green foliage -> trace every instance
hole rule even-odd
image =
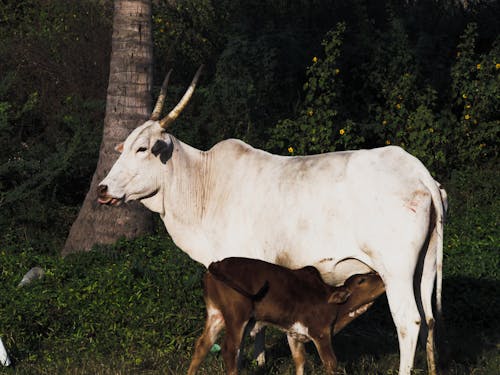
[[[2,130],[0,140],[4,147],[4,152],[0,158],[0,207],[2,211],[0,218],[0,226],[2,230],[1,241],[16,242],[20,239],[31,241],[42,241],[44,245],[38,249],[50,252],[56,252],[61,240],[54,239],[54,234],[66,227],[75,210],[74,206],[78,204],[85,191],[89,176],[92,172],[95,164],[99,142],[99,130],[91,126],[94,114],[102,111],[102,102],[83,101],[79,98],[67,97],[64,106],[52,124],[52,134],[38,134],[34,137],[23,137],[19,132],[19,127],[28,126],[40,110],[37,92],[33,92],[19,107],[6,101],[1,101],[2,97],[0,92],[0,114]]]
[[[19,2],[8,2],[0,7],[0,56],[0,139],[0,212],[0,240],[4,243],[23,241],[37,242],[43,245],[37,248],[42,252],[56,253],[85,193],[97,159],[103,114],[108,57],[107,49],[102,47],[109,38],[109,9],[100,1],[67,2],[58,0],[36,1],[26,0]]]
[[[437,92],[429,86],[422,86],[419,82],[420,76],[406,30],[401,19],[395,18],[390,22],[388,31],[379,32],[379,41],[373,41],[376,45],[373,51],[372,61],[367,63],[366,72],[367,89],[375,93],[375,100],[369,101],[367,113],[372,116],[375,121],[371,129],[365,129],[372,133],[368,138],[378,146],[392,144],[403,147],[423,161],[428,166],[435,169],[436,163],[443,165],[445,157],[441,149],[443,140],[438,123],[438,114],[436,110]]]
[[[200,113],[196,121],[202,125],[206,134],[211,134],[211,139],[207,144],[212,144],[221,139],[234,137],[242,139],[258,147],[264,142],[262,135],[271,120],[277,120],[280,114],[285,113],[288,108],[288,103],[283,99],[286,94],[286,88],[289,84],[286,78],[287,64],[280,66],[279,61],[287,55],[286,46],[291,44],[288,38],[290,36],[282,33],[253,38],[243,35],[230,36],[216,64],[213,80],[208,86],[204,94],[203,103],[200,107]]]
[[[458,165],[465,165],[470,162],[477,163],[491,158],[498,157],[498,140],[500,129],[500,120],[497,107],[500,107],[500,38],[497,37],[489,53],[477,54],[476,48],[478,33],[476,24],[470,23],[466,28],[457,49],[456,61],[451,69],[453,104],[453,109],[457,115],[457,121],[454,128],[448,130],[450,139],[455,146],[454,163]]]
[[[313,63],[307,70],[307,81],[304,86],[304,97],[296,118],[283,120],[271,129],[267,147],[274,151],[292,154],[308,154],[328,151],[395,144],[404,148],[424,162],[435,173],[446,175],[448,170],[471,163],[480,163],[498,156],[498,130],[500,125],[497,111],[500,70],[498,64],[499,44],[496,40],[485,54],[476,54],[475,46],[478,34],[473,23],[465,30],[458,48],[457,58],[452,67],[448,92],[440,93],[433,87],[434,82],[423,75],[426,69],[416,55],[418,51],[412,44],[403,19],[390,12],[387,30],[375,29],[369,24],[351,25],[339,24],[335,29],[329,32],[323,42],[325,58],[314,57]],[[341,40],[346,39],[348,44],[352,38],[366,49],[361,56]],[[365,59],[360,62],[351,60],[355,57]],[[357,28],[366,33],[360,35]]]
[[[121,241],[111,248],[96,249],[92,252],[71,256],[64,259],[38,255],[28,248],[14,256],[11,248],[2,247],[0,254],[2,288],[0,302],[1,335],[14,361],[28,364],[42,361],[48,364],[54,361],[79,364],[89,361],[101,361],[110,356],[119,356],[119,360],[130,365],[139,366],[145,358],[153,354],[162,357],[191,346],[195,338],[192,333],[198,330],[203,317],[201,290],[201,276],[204,271],[169,242],[151,237],[129,242]],[[41,265],[47,273],[42,281],[22,288],[15,288],[20,278],[32,265]]]
[[[495,166],[478,171],[474,168],[469,168],[459,171],[454,171],[450,179],[448,193],[450,197],[450,218],[446,224],[448,242],[446,250],[446,272],[451,276],[466,276],[472,279],[486,279],[495,280],[500,279],[500,273],[498,251],[500,244],[500,231],[498,223],[500,210],[500,201],[498,197],[498,190],[499,176]]]
[[[340,77],[340,66],[338,60],[342,43],[342,37],[345,31],[345,24],[339,23],[335,30],[328,32],[322,44],[326,56],[322,59],[315,56],[312,64],[307,70],[308,81],[304,84],[305,97],[297,118],[295,120],[287,119],[280,121],[272,131],[266,148],[283,153],[287,150],[289,154],[311,154],[332,151],[338,149],[355,148],[361,144],[363,138],[356,134],[354,124],[349,121],[342,123],[339,117],[340,100],[339,95],[342,84]]]

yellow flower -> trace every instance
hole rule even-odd
[[[466,120],[469,120],[470,119],[470,115],[468,114],[467,114],[464,116]]]
[[[467,96],[464,92],[462,96],[464,99],[467,99]]]
[[[294,152],[293,146],[292,148],[291,145],[288,149],[288,152],[291,154],[295,153]]]
[[[496,63],[495,67],[496,69],[500,69],[500,63]]]
[[[397,109],[401,109],[401,104],[399,103],[397,103],[396,106]]]
[[[465,107],[466,109],[470,109],[471,107],[470,103],[469,105],[468,103]]]
[[[312,60],[314,64],[315,63],[319,60],[318,59],[315,55]]]
[[[345,134],[345,130],[344,129],[340,129],[339,132],[340,135],[344,135]]]
[[[479,71],[481,68],[481,64],[480,63],[476,65],[476,67]]]
[[[434,129],[433,128],[429,128],[429,132],[432,133],[434,132]]]
[[[336,68],[338,69],[335,69],[335,73],[337,76],[340,72],[340,69]]]
[[[385,143],[386,145],[390,145],[391,143],[391,141],[390,140],[386,140]]]
[[[386,119],[385,121],[384,119],[382,122],[382,125],[386,125],[387,123]]]
[[[312,116],[314,112],[313,111],[312,109],[309,109],[307,113],[309,116]]]
[[[484,148],[485,146],[486,148],[486,144],[485,143],[481,143],[479,146],[480,149]]]

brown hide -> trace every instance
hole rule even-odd
[[[251,319],[272,324],[286,331],[296,367],[297,374],[302,373],[305,360],[304,341],[313,340],[328,373],[333,373],[336,366],[336,358],[331,345],[332,328],[338,331],[366,310],[374,299],[383,293],[383,283],[377,274],[357,275],[350,277],[343,286],[333,287],[323,282],[317,269],[310,266],[294,270],[259,260],[244,258],[228,258],[221,261],[212,263],[204,278],[204,296],[207,308],[207,319],[204,332],[198,340],[188,374],[194,374],[224,326],[226,331],[223,347],[223,355],[227,374],[237,374],[237,357],[245,326]]]
[[[340,305],[337,314],[337,318],[334,324],[333,331],[334,335],[344,328],[348,324],[366,311],[373,303],[377,298],[385,292],[385,287],[383,282],[379,275],[375,273],[368,274],[354,275],[345,281],[344,285],[351,293],[346,302]]]

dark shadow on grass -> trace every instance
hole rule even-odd
[[[468,278],[448,278],[443,281],[443,318],[442,326],[437,328],[440,339],[439,353],[444,362],[444,366],[451,361],[465,365],[477,363],[484,351],[493,350],[500,341],[500,282],[491,280],[480,280]],[[338,359],[343,362],[354,363],[363,355],[371,355],[376,359],[388,354],[398,353],[398,341],[385,295],[383,295],[368,312],[353,322],[335,337],[333,343]],[[419,350],[424,352],[425,348],[420,342]],[[421,366],[425,368],[425,355]]]
[[[461,368],[473,368],[475,364],[481,362],[481,356],[488,351],[493,351],[500,342],[500,303],[499,299],[500,281],[480,280],[468,278],[447,278],[443,283],[444,329],[440,326],[438,333],[444,334],[443,346],[450,349],[446,353],[438,348],[439,357],[447,356],[446,360]],[[359,363],[362,358],[370,374],[385,374],[388,367],[397,369],[399,359],[397,335],[390,313],[386,297],[382,295],[376,302],[371,309],[353,322],[333,338],[333,346],[341,367],[344,367],[347,374],[356,373],[364,373]],[[275,373],[277,368],[283,369],[282,363],[288,363],[291,367],[292,361],[285,334],[276,330],[268,329],[266,335],[266,349],[267,365],[260,370],[252,361],[250,353],[253,347],[253,339],[246,338],[244,347],[247,354],[243,362],[244,373],[257,375]],[[321,362],[313,344],[309,342],[306,346],[307,354],[306,368],[321,369]],[[425,346],[419,343],[415,365],[426,373],[426,366]]]

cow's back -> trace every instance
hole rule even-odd
[[[371,238],[386,240],[406,226],[410,233],[413,229],[411,213],[404,205],[413,204],[413,199],[419,191],[424,193],[420,198],[423,206],[431,201],[425,196],[425,188],[419,179],[421,175],[428,172],[418,160],[398,147],[393,146],[376,149],[338,152],[302,157],[287,157],[274,155],[251,147],[240,141],[228,140],[217,145],[211,150],[212,182],[210,197],[207,201],[206,233],[212,233],[214,250],[218,259],[236,255],[257,258],[295,268],[310,264],[315,265],[323,273],[339,260],[351,257],[359,259],[371,268],[370,257],[362,248],[364,242],[368,246]],[[367,272],[367,266],[363,266],[351,273]],[[326,259],[331,261],[327,264],[321,264]]]

